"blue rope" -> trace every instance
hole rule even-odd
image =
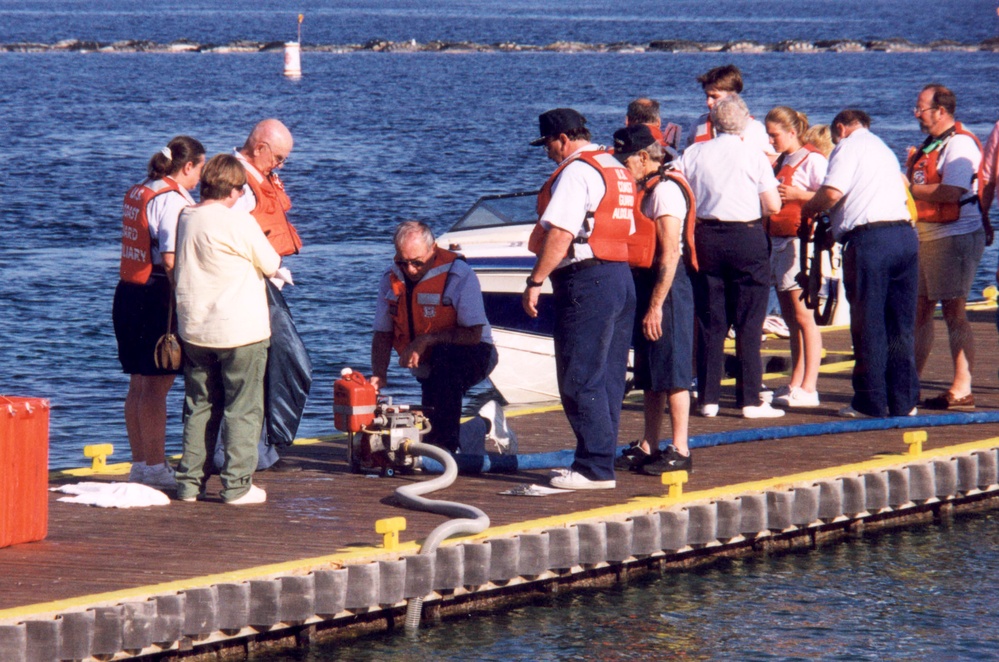
[[[742,429],[690,437],[689,448],[703,448],[756,441],[885,430],[993,423],[999,422],[999,411],[991,412],[958,413],[904,417],[854,419],[787,426]],[[477,455],[456,455],[455,458],[460,472],[468,474],[487,473],[505,473],[566,467],[572,464],[574,457],[574,450],[562,450],[552,452],[511,456],[495,454]],[[428,458],[423,458],[423,469],[430,473],[442,473],[444,469],[441,464]],[[670,440],[663,440],[659,445],[661,451],[669,445]],[[620,455],[627,445],[617,448],[616,455]]]

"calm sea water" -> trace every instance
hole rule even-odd
[[[314,361],[315,385],[299,435],[331,434],[331,385],[342,366],[367,367],[370,324],[378,275],[391,257],[390,230],[401,219],[418,217],[442,232],[480,195],[536,188],[551,170],[541,151],[526,144],[536,136],[536,115],[553,106],[573,106],[585,113],[599,142],[621,125],[627,101],[643,94],[662,100],[665,118],[685,125],[703,111],[703,97],[694,77],[713,66],[733,61],[744,70],[747,100],[758,117],[777,104],[793,105],[823,123],[845,106],[865,107],[875,119],[874,128],[900,156],[921,137],[909,110],[922,84],[937,79],[957,91],[960,117],[983,138],[999,114],[994,80],[999,56],[983,53],[758,55],[580,54],[304,54],[302,80],[283,78],[281,54],[0,54],[0,220],[0,392],[52,400],[51,467],[81,464],[83,444],[109,442],[117,448],[112,460],[129,459],[121,410],[127,382],[116,360],[110,305],[116,280],[121,195],[144,174],[146,160],[175,134],[193,134],[215,154],[240,144],[256,120],[276,115],[292,129],[297,144],[282,175],[295,205],[292,216],[306,243],[301,255],[287,260],[298,284],[285,293]],[[478,622],[459,640],[443,628],[421,636],[422,659],[466,657],[470,648],[497,659],[591,658],[588,641],[606,641],[601,657],[651,657],[681,641],[710,659],[745,650],[759,657],[848,657],[850,636],[867,642],[870,654],[935,659],[955,631],[967,642],[958,657],[976,658],[972,633],[995,624],[994,609],[956,611],[974,591],[963,583],[987,575],[998,559],[978,555],[973,544],[899,533],[925,562],[910,564],[901,552],[881,563],[881,551],[903,547],[888,537],[822,554],[738,563],[641,587],[560,598],[553,604],[587,625],[567,633],[564,617],[528,610]],[[0,0],[0,43],[27,41],[147,39],[224,43],[239,38],[266,41],[293,38],[297,12],[305,12],[304,40],[313,43],[366,42],[369,38],[549,42],[561,39],[601,42],[680,38],[699,40],[903,37],[923,43],[942,37],[972,43],[996,35],[998,23],[992,0],[948,3],[820,0],[789,12],[764,2],[639,0],[622,5],[606,0],[537,2],[501,0],[484,9],[474,0],[304,2],[196,0],[155,5],[129,0]],[[179,452],[180,383],[170,395],[169,450]],[[410,648],[394,640],[355,648],[352,656],[386,657]],[[903,618],[899,641],[935,641],[926,648],[884,648],[884,633],[895,629]],[[415,399],[416,383],[394,372],[396,397]],[[989,282],[997,260],[994,247],[986,253],[976,291]],[[929,620],[910,606],[931,596],[944,602]],[[837,649],[819,646],[841,626],[853,628]],[[995,540],[995,519],[985,518],[977,536]],[[859,603],[877,616],[874,623],[847,607]],[[508,647],[510,628],[525,632]],[[766,579],[783,578],[778,593]],[[882,576],[903,580],[899,588]]]
[[[995,547],[981,542],[994,539],[999,521],[994,514],[958,518],[948,525],[878,533],[818,550],[718,562],[706,568],[644,579],[607,589],[572,591],[504,612],[424,629],[411,638],[400,632],[254,658],[255,662],[297,661],[302,662],[409,660],[416,662],[476,660],[502,662],[581,660],[706,660],[981,661],[997,659],[999,646],[994,598],[999,588],[995,567],[999,560]]]

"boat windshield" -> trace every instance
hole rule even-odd
[[[531,191],[511,194],[481,197],[473,206],[449,231],[455,231],[505,226],[524,225],[531,225],[537,221],[536,204],[538,191]]]

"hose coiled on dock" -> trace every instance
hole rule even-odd
[[[416,442],[410,442],[405,449],[410,454],[432,458],[443,466],[443,474],[433,479],[401,486],[395,490],[395,495],[404,506],[412,509],[436,513],[456,518],[443,523],[434,529],[424,541],[419,554],[424,555],[435,553],[440,543],[452,535],[480,533],[489,527],[490,521],[488,515],[477,507],[455,502],[425,499],[421,495],[449,487],[458,476],[458,466],[449,452],[433,445]],[[409,599],[404,629],[408,632],[412,632],[418,629],[421,617],[423,597]]]

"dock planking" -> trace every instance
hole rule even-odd
[[[290,474],[259,473],[255,480],[269,492],[266,505],[240,508],[224,506],[216,496],[207,502],[187,503],[173,502],[167,507],[126,510],[92,508],[58,502],[59,493],[50,493],[49,536],[43,541],[0,549],[0,610],[146,586],[333,554],[351,546],[378,546],[382,539],[373,526],[376,519],[404,516],[408,523],[401,540],[420,540],[444,519],[440,516],[399,508],[392,494],[396,486],[422,477],[375,478],[347,473],[345,440],[294,446],[283,455],[301,461],[304,471]],[[901,429],[758,441],[695,450],[695,464],[686,493],[866,460],[880,452],[903,453]],[[520,484],[545,483],[545,470],[460,477],[454,486],[430,496],[476,505],[488,513],[494,527],[625,502],[635,497],[661,495],[665,489],[656,478],[619,472],[617,490],[572,493],[544,498],[501,497],[498,493]],[[835,412],[850,401],[851,391],[849,368],[820,376],[821,408],[792,412],[778,421],[744,421],[734,407],[732,387],[724,388],[720,415],[711,419],[691,416],[691,434],[695,436],[738,429],[840,421]],[[574,447],[573,436],[560,409],[514,416],[510,425],[518,433],[521,453],[538,453]],[[999,409],[994,311],[971,312],[978,348],[975,394],[979,412]],[[999,435],[999,423],[928,428],[927,450]],[[938,320],[936,344],[922,382],[924,398],[947,387],[951,370],[945,330]],[[629,400],[623,408],[619,444],[640,436],[642,428],[641,400]],[[827,365],[850,359],[847,330],[826,331]],[[764,350],[785,350],[787,342],[770,338],[764,345]],[[215,496],[220,485],[213,477],[208,493]],[[104,476],[86,480],[120,480],[124,477]],[[56,477],[52,484],[81,480]],[[768,380],[768,387],[779,386],[784,380]]]

